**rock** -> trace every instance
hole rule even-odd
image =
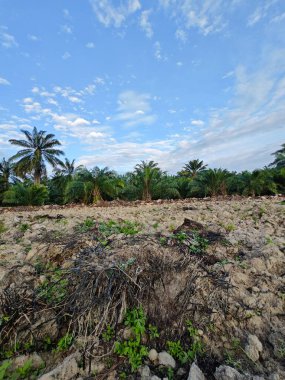
[[[272,333],[271,333],[268,338],[269,342],[272,344],[274,352],[274,355],[278,358],[280,354],[280,350],[282,349],[283,343],[285,339],[285,334],[277,331]]]
[[[27,361],[31,361],[31,367],[34,369],[40,369],[45,367],[45,364],[43,360],[37,353],[32,353],[34,354],[26,355],[21,355],[17,357],[14,359],[12,364],[11,369],[14,370],[23,366]]]
[[[147,365],[143,365],[145,366],[140,367],[139,372],[141,376],[141,380],[148,380],[150,379],[151,373],[150,369]]]
[[[277,373],[273,373],[275,374],[271,374],[268,379],[269,380],[281,380],[279,374]]]
[[[194,363],[193,363],[190,368],[190,371],[188,376],[188,380],[206,380],[205,376],[204,375],[198,366]]]
[[[150,378],[152,380],[162,380],[157,376],[155,375]]]
[[[176,374],[178,375],[176,376],[184,376],[187,372],[184,368],[180,367],[182,368],[179,368]]]
[[[159,364],[164,366],[173,368],[173,370],[176,366],[176,363],[174,359],[170,354],[165,351],[158,353],[158,358]]]
[[[259,359],[260,353],[262,352],[263,348],[262,344],[256,335],[251,335],[251,333],[248,337],[248,343],[245,348],[245,351],[249,358],[254,362],[258,361]]]
[[[152,362],[155,362],[158,358],[158,353],[155,349],[151,349],[149,352],[148,357]]]
[[[72,354],[64,359],[64,360],[61,364],[51,371],[43,375],[38,379],[40,380],[67,380],[76,379],[79,372],[78,363],[77,365],[77,360],[79,360],[80,355],[77,351],[76,353]]]
[[[134,337],[134,334],[131,328],[125,328],[123,331],[123,338],[126,340],[128,340]]]
[[[217,368],[214,374],[215,379],[218,380],[244,380],[244,376],[240,374],[237,370],[229,366],[222,365]]]

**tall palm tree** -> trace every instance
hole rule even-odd
[[[65,161],[58,165],[60,166],[56,168],[55,171],[56,176],[60,176],[64,177],[66,181],[68,181],[72,179],[76,172],[77,168],[75,165],[75,160],[74,158],[71,162],[68,158],[65,158]]]
[[[12,165],[10,160],[6,161],[4,157],[1,163],[0,161],[0,180],[2,192],[8,190],[10,179],[15,180],[14,171],[13,165]]]
[[[47,132],[40,130],[39,132],[35,126],[32,132],[25,130],[20,130],[25,136],[25,140],[10,139],[9,142],[14,145],[17,145],[24,148],[9,159],[13,161],[18,160],[14,165],[16,173],[21,176],[27,173],[33,173],[34,184],[40,184],[42,176],[46,174],[46,161],[53,167],[57,165],[62,165],[62,163],[58,156],[63,155],[63,151],[54,148],[62,144],[55,138],[54,134],[47,134]]]
[[[107,167],[101,169],[96,166],[90,171],[83,167],[79,167],[75,178],[85,184],[86,200],[87,203],[91,202],[95,203],[104,199],[113,199],[117,198],[121,190],[124,186],[124,180],[120,179],[115,171],[111,170]]]
[[[282,147],[282,148],[271,154],[275,156],[275,160],[268,166],[276,166],[277,169],[285,167],[285,143],[281,145]]]
[[[159,168],[158,169],[158,164],[153,161],[142,161],[141,163],[136,165],[135,170],[135,175],[139,181],[142,185],[143,189],[142,194],[142,199],[146,201],[151,201],[152,197],[151,191],[151,187],[155,179],[161,172]]]
[[[198,178],[194,180],[205,190],[205,195],[216,196],[221,194],[222,195],[226,195],[227,193],[227,179],[229,178],[230,174],[226,169],[209,169],[205,171],[204,171],[202,175],[196,177]]]
[[[195,160],[191,160],[186,164],[185,164],[182,170],[179,174],[186,177],[194,178],[198,175],[197,174],[205,170],[208,165],[204,164],[203,160],[200,161],[199,159],[193,159]]]

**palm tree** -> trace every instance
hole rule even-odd
[[[6,161],[4,157],[1,163],[0,161],[0,178],[1,190],[4,191],[8,190],[10,179],[15,180],[14,171],[13,165],[11,164],[10,160]]]
[[[71,162],[68,158],[65,158],[65,162],[61,162],[58,167],[55,168],[55,173],[56,177],[62,177],[64,178],[64,182],[67,182],[71,180],[74,176],[76,172],[79,167],[76,167],[75,164],[75,160],[74,158]]]
[[[26,140],[20,140],[10,139],[9,141],[11,144],[20,146],[24,148],[10,158],[11,161],[18,160],[14,165],[15,171],[18,175],[22,176],[29,172],[33,174],[34,182],[36,184],[40,184],[42,176],[46,174],[46,160],[53,168],[57,165],[62,165],[62,163],[57,156],[64,155],[63,151],[54,148],[54,147],[62,144],[55,138],[54,134],[47,134],[47,132],[40,130],[39,132],[35,126],[32,132],[25,130],[20,130],[25,136]]]
[[[209,169],[205,171],[204,171],[201,176],[197,176],[195,180],[200,187],[204,188],[205,194],[205,195],[209,194],[210,196],[225,195],[227,194],[227,179],[229,178],[230,174],[226,169]]]
[[[117,198],[121,190],[124,186],[124,181],[120,179],[115,171],[111,170],[107,167],[101,169],[96,166],[90,171],[83,167],[79,167],[75,179],[84,183],[85,184],[86,200],[87,203],[91,202],[95,203],[104,199],[113,199]]]
[[[181,172],[179,172],[179,174],[186,177],[194,178],[198,175],[197,174],[205,170],[208,165],[205,165],[202,159],[201,161],[198,159],[193,159],[195,160],[191,160],[186,164],[185,164]]]
[[[142,191],[142,199],[146,201],[151,201],[152,197],[151,190],[151,185],[153,184],[154,180],[161,172],[159,168],[158,169],[158,164],[153,161],[142,161],[141,163],[136,165],[135,170],[135,175],[139,181],[143,188]]]
[[[282,148],[271,154],[275,156],[275,160],[268,166],[276,166],[277,169],[285,167],[285,143],[281,145],[282,147]]]

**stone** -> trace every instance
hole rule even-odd
[[[148,357],[152,362],[155,362],[158,358],[158,353],[155,349],[151,349],[149,352]]]
[[[39,369],[44,368],[45,364],[43,360],[37,353],[32,353],[34,354],[26,355],[21,355],[17,357],[14,359],[12,364],[11,369],[14,370],[23,366],[27,361],[31,361],[31,367],[34,369]]]
[[[151,377],[151,380],[162,380],[157,376],[155,375]]]
[[[151,373],[150,369],[147,365],[143,365],[145,366],[140,367],[139,372],[141,376],[141,380],[148,380],[150,379]]]
[[[183,376],[188,372],[183,368],[182,367],[178,369],[176,373],[178,377],[179,376]]]
[[[174,369],[176,367],[176,363],[174,359],[170,354],[165,351],[158,353],[158,358],[159,364],[164,366],[169,367]]]
[[[76,379],[79,372],[79,368],[77,362],[79,359],[80,354],[77,352],[73,354],[72,354],[64,359],[64,361],[58,366],[51,371],[43,375],[38,379],[40,380],[67,380]]]
[[[245,351],[248,356],[253,362],[257,362],[259,359],[260,353],[262,352],[263,348],[262,344],[256,335],[253,335],[249,334],[248,339],[248,343],[245,348]]]
[[[203,373],[200,369],[196,364],[197,363],[193,363],[190,368],[190,371],[188,376],[188,380],[206,380],[206,379]]]
[[[214,374],[215,379],[218,380],[244,380],[244,376],[240,374],[237,370],[229,366],[222,365],[217,368]]]

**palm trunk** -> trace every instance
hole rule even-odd
[[[95,185],[93,193],[93,203],[97,203],[99,201],[103,200],[102,196],[101,195],[100,189],[98,185]]]

